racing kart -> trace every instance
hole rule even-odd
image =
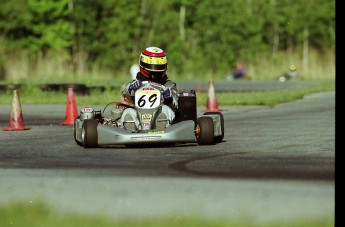
[[[284,82],[294,79],[297,75],[297,73],[295,72],[287,72],[278,77],[278,81],[280,82]]]
[[[79,116],[74,120],[74,138],[76,143],[85,148],[105,147],[115,145],[124,145],[127,147],[134,147],[138,145],[173,145],[189,143],[196,143],[199,145],[211,145],[222,142],[224,135],[224,119],[222,113],[218,112],[206,112],[201,116],[197,118],[196,94],[194,90],[178,92],[178,108],[175,113],[175,120],[169,124],[164,130],[156,130],[155,124],[158,113],[164,100],[161,92],[165,90],[165,86],[153,82],[145,81],[139,89],[134,93],[134,105],[127,102],[117,102],[110,114],[105,110],[109,105],[114,103],[109,103],[103,110],[95,110],[89,106],[81,108]],[[140,127],[135,131],[128,130],[116,121],[121,117],[115,112],[122,108],[134,108],[138,113],[139,123]]]

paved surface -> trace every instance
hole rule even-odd
[[[22,105],[26,125],[32,130],[16,132],[0,132],[0,204],[18,199],[33,204],[39,200],[46,201],[52,208],[63,213],[75,212],[90,215],[106,215],[113,218],[129,216],[133,218],[147,216],[174,215],[177,219],[183,216],[193,214],[211,218],[228,217],[241,217],[250,218],[258,222],[268,220],[288,220],[295,218],[334,217],[335,193],[334,189],[335,153],[335,92],[328,92],[308,96],[302,100],[276,106],[271,108],[255,106],[245,107],[222,107],[226,126],[224,141],[214,146],[198,146],[193,144],[184,146],[128,149],[122,147],[87,149],[77,146],[73,139],[73,127],[59,125],[64,119],[65,105]],[[0,104],[0,128],[7,127],[10,107]]]

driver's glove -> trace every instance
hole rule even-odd
[[[169,88],[166,89],[166,90],[162,92],[163,97],[165,102],[168,103],[170,103],[172,100],[173,99],[172,96],[171,92]]]
[[[128,93],[131,94],[133,90],[135,92],[142,84],[143,83],[139,80],[136,80],[132,82],[131,83],[128,88]]]

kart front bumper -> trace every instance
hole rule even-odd
[[[163,131],[137,132],[131,132],[124,129],[112,126],[99,124],[97,127],[97,142],[99,146],[108,145],[115,145],[146,144],[164,144],[171,143],[169,144],[180,143],[193,143],[197,142],[194,129],[195,129],[195,124],[193,120],[188,120],[186,121],[180,122],[169,126]],[[76,126],[77,128],[76,139],[81,142],[81,135],[82,121],[77,118]]]

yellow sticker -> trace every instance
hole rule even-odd
[[[150,114],[143,114],[142,117],[142,121],[145,122],[151,121],[152,115]]]
[[[141,61],[148,64],[167,64],[167,58],[165,57],[150,57],[143,55],[141,55]]]
[[[165,132],[166,131],[152,131],[148,132],[148,134],[161,134]]]

